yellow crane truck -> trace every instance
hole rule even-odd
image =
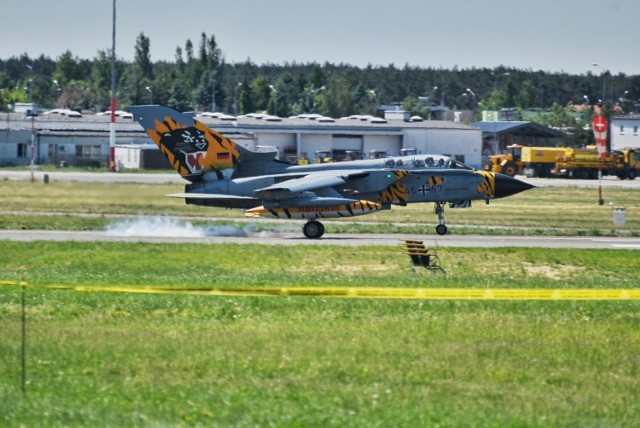
[[[555,166],[551,173],[558,177],[564,177],[584,179],[597,179],[600,166],[598,158],[599,156],[597,149],[593,148],[587,148],[585,149],[566,149],[564,153],[559,155]],[[627,179],[632,180],[636,178],[640,169],[640,152],[632,149],[625,149],[627,150],[615,151],[606,154],[602,160],[602,175],[613,175],[617,176],[621,179]]]
[[[533,177],[551,177],[551,172],[555,165],[557,156],[565,152],[566,148],[552,147],[532,147],[517,145],[512,145],[507,147],[510,151],[504,154],[496,155],[490,157],[491,164],[484,169],[513,176],[517,174],[523,174]]]

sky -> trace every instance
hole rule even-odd
[[[344,63],[359,67],[396,65],[450,69],[511,67],[516,69],[577,74],[609,72],[615,74],[640,75],[640,0],[387,0],[321,0],[317,1],[281,0],[116,0],[116,56],[129,61],[133,60],[136,37],[141,33],[150,39],[150,59],[174,61],[176,48],[191,39],[197,52],[202,32],[215,37],[227,63],[250,61],[257,64],[274,64],[319,62]],[[93,59],[99,50],[111,49],[113,0],[30,0],[29,2],[7,1],[2,8],[3,22],[0,26],[0,59],[27,54],[33,58],[43,54],[55,59],[68,49],[78,58]]]

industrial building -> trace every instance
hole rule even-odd
[[[258,114],[252,114],[236,117],[220,114],[205,113],[198,115],[198,119],[250,150],[259,151],[276,151],[279,159],[294,162],[302,160],[313,162],[317,153],[330,154],[336,161],[354,154],[366,157],[371,153],[400,154],[402,149],[412,149],[417,153],[447,154],[473,167],[481,168],[482,133],[479,128],[448,121],[423,121],[420,117],[409,118],[405,112],[394,112],[387,118],[357,115],[336,119],[315,115],[303,115],[287,118]],[[109,153],[109,116],[85,115],[81,118],[40,116],[28,117],[24,114],[0,113],[0,165],[25,165],[30,163],[32,152],[36,164],[45,164],[87,166],[107,166]],[[123,168],[154,168],[158,166],[157,157],[161,158],[159,151],[149,144],[150,140],[138,123],[130,119],[118,118],[116,122],[116,162]]]

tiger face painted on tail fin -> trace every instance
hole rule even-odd
[[[155,106],[135,106],[130,108],[135,118],[145,129],[151,138],[165,156],[176,171],[183,177],[191,181],[198,181],[206,173],[215,171],[221,178],[224,171],[232,171],[241,160],[241,149],[236,143],[186,114],[180,113],[167,107]]]

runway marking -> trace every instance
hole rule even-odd
[[[617,248],[632,249],[640,249],[640,244],[611,244],[612,246]]]
[[[458,288],[401,288],[379,287],[246,287],[232,288],[183,288],[150,286],[144,287],[122,286],[68,285],[33,285],[16,281],[0,281],[0,285],[11,286],[19,286],[36,289],[67,290],[86,292],[106,292],[152,294],[182,294],[189,295],[265,297],[291,297],[295,296],[306,297],[361,298],[388,299],[439,300],[640,300],[640,289],[506,289],[502,288],[486,289]]]

